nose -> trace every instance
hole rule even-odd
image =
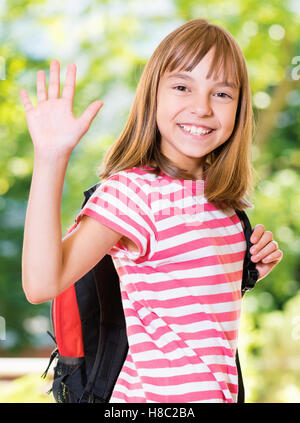
[[[201,116],[211,115],[212,113],[212,109],[208,98],[204,95],[198,96],[200,95],[193,97],[192,102],[190,108],[191,113],[194,114]]]

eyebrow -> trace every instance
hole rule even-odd
[[[193,78],[188,75],[180,73],[174,73],[176,74],[169,75],[166,79],[179,78],[187,80],[194,80]],[[230,87],[234,89],[238,88],[237,87],[233,82],[231,82],[224,80],[226,81],[221,81],[214,84],[216,86],[223,86]]]

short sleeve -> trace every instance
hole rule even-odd
[[[138,251],[130,251],[119,241],[107,254],[117,258],[127,258],[135,260],[140,259],[148,259],[154,252],[156,245],[156,233],[153,215],[147,199],[147,195],[140,184],[138,184],[134,178],[128,176],[127,171],[120,171],[101,182],[99,186],[91,196],[76,218],[76,226],[80,221],[81,217],[85,215],[89,216],[133,241],[138,246]]]

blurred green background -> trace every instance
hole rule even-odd
[[[62,203],[62,228],[65,233],[79,211],[83,198],[83,191],[98,181],[96,170],[106,150],[118,136],[125,125],[142,69],[159,42],[174,29],[188,20],[202,17],[229,30],[238,42],[246,58],[251,85],[256,126],[253,154],[256,176],[254,209],[248,212],[253,225],[263,223],[274,235],[284,253],[283,261],[244,298],[239,345],[247,402],[300,402],[300,222],[299,218],[300,200],[300,1],[272,0],[231,0],[227,1],[183,0],[137,0],[133,1],[95,0],[50,1],[2,0],[0,4],[0,99],[0,326],[0,357],[45,355],[54,346],[46,332],[50,327],[50,304],[32,305],[27,302],[21,287],[21,260],[24,222],[33,166],[33,149],[26,123],[24,109],[19,97],[20,88],[26,88],[35,106],[36,102],[36,72],[41,69],[45,70],[47,83],[49,79],[49,64],[52,59],[60,60],[62,88],[68,63],[75,62],[77,66],[77,85],[73,112],[78,117],[93,100],[102,99],[104,105],[91,127],[72,154],[65,181]],[[49,381],[41,381],[39,376],[27,375],[24,368],[25,376],[10,383],[8,388],[0,390],[0,402],[45,402],[53,400],[41,392],[41,385],[48,388]]]

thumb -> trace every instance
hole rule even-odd
[[[100,109],[103,105],[103,101],[97,100],[89,105],[87,108],[78,119],[79,124],[83,132],[86,132],[90,126],[91,123],[97,114]]]

